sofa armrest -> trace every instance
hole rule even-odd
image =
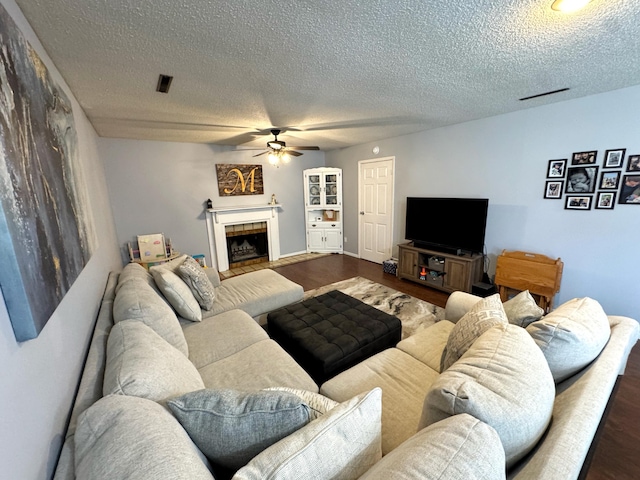
[[[445,308],[445,314],[444,318],[449,321],[455,323],[477,303],[482,298],[462,291],[456,291],[451,294],[448,299]]]

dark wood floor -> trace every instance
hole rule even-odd
[[[581,478],[588,480],[613,480],[640,479],[640,348],[637,344],[633,349],[629,358],[625,375],[620,377],[609,404],[605,418],[593,444]],[[276,271],[304,287],[305,291],[356,276],[364,277],[439,306],[444,307],[448,294],[404,280],[383,272],[381,265],[343,255],[333,255],[317,259],[277,268]]]

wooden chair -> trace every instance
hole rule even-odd
[[[553,298],[560,288],[563,267],[563,263],[560,258],[553,259],[544,255],[519,251],[508,252],[503,250],[502,254],[497,258],[495,282],[503,302],[521,291],[528,290],[536,300],[539,306],[547,313],[553,308]]]

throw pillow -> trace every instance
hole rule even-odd
[[[468,414],[463,414],[450,417],[421,430],[385,456],[358,480],[390,479],[397,480],[430,479],[498,480],[505,479],[505,454],[499,437],[493,428]]]
[[[443,372],[459,359],[471,346],[479,336],[493,326],[508,323],[499,294],[495,294],[479,301],[457,322],[451,331],[441,358],[440,371]]]
[[[503,303],[503,307],[507,316],[509,323],[525,328],[531,323],[540,319],[544,314],[544,310],[538,306],[528,290],[526,290],[519,293],[509,300]]]
[[[173,309],[160,297],[144,279],[138,278],[130,278],[117,293],[113,305],[113,318],[115,323],[126,320],[134,320],[141,321],[152,329],[168,342],[188,357],[188,346],[182,329]]]
[[[202,321],[202,312],[198,303],[190,289],[176,274],[162,266],[154,266],[149,269],[158,287],[165,297],[180,316],[188,320],[195,321]]]
[[[600,353],[608,341],[611,333],[610,325],[606,314],[598,302],[590,298],[572,299],[563,304],[540,320],[532,323],[526,329],[540,348],[546,358],[556,383],[560,382],[571,376],[592,362]]]
[[[75,433],[75,478],[90,480],[119,479],[153,480],[162,479],[191,480],[213,479],[205,459],[176,419],[165,409],[153,401],[135,397],[119,395],[110,395],[100,399],[80,415]]]
[[[263,451],[235,474],[233,480],[288,480],[294,478],[330,478],[334,480],[350,480],[359,477],[381,459],[381,388],[375,388],[337,406],[321,417]]]
[[[194,365],[180,352],[142,322],[129,320],[120,322],[112,327],[107,342],[107,357],[103,385],[103,395],[118,394],[142,397],[162,403],[171,398],[204,388],[203,381]]]
[[[555,384],[544,356],[533,340],[525,330],[514,325],[502,324],[493,327],[483,333],[462,357],[435,380],[425,398],[419,429],[454,415],[467,413],[491,426],[498,434],[505,451],[507,466],[511,466],[530,451],[543,435],[551,419],[555,396]]]
[[[178,267],[177,272],[184,282],[188,286],[201,307],[206,310],[211,310],[215,297],[215,289],[202,267],[191,257],[187,257],[183,263]]]
[[[206,389],[187,394],[169,401],[168,406],[196,444],[211,462],[236,470],[246,464],[254,457],[266,448],[309,423],[309,410],[299,397],[289,392],[275,391],[262,391],[250,393],[224,389],[216,390]]]
[[[325,414],[330,410],[339,404],[339,403],[321,394],[305,390],[287,387],[271,387],[264,390],[271,391],[269,390],[288,392],[294,394],[300,398],[304,404],[309,406],[310,420],[314,420],[319,417]]]

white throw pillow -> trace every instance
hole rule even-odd
[[[176,274],[162,266],[154,266],[149,269],[158,287],[165,297],[180,316],[188,320],[195,321],[202,321],[202,311],[199,304],[190,289],[182,279]]]
[[[244,467],[237,472],[233,479],[271,480],[312,479],[352,480],[362,475],[381,458],[381,388],[375,388],[337,406],[324,415],[270,447],[255,457]]]
[[[179,351],[142,322],[127,320],[118,323],[112,327],[107,343],[107,357],[104,376],[103,395],[116,394],[130,395],[149,399],[162,403],[171,398],[193,391],[205,388],[201,377],[194,365]]]
[[[573,375],[593,361],[600,353],[608,341],[611,333],[609,322],[606,314],[598,302],[587,297],[568,301],[563,304],[540,320],[532,323],[526,329],[540,348],[546,358],[556,383],[560,382]]]
[[[205,459],[176,419],[165,409],[153,401],[135,397],[119,395],[109,395],[99,400],[80,415],[75,433],[75,478],[87,480],[129,480],[155,480],[159,479],[186,480],[213,479]]]
[[[543,435],[551,419],[555,396],[555,384],[544,356],[533,340],[525,330],[515,325],[504,324],[492,327],[479,337],[462,357],[436,379],[425,397],[419,428],[423,428],[453,415],[467,413],[493,427],[499,435],[505,451],[507,465],[511,466],[530,451]]]
[[[503,308],[499,294],[494,294],[479,301],[456,323],[448,337],[447,342],[441,358],[440,371],[443,372],[457,361],[471,346],[479,336],[493,326],[503,324],[507,324],[508,320]]]

